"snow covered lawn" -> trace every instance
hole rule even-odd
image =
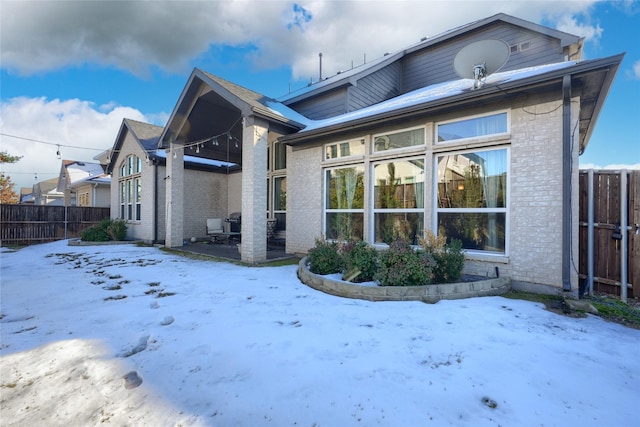
[[[431,305],[415,302],[368,302],[325,295],[298,282],[295,266],[248,268],[220,262],[200,261],[134,246],[69,247],[62,241],[1,253],[1,389],[1,418],[3,426],[167,425],[232,426],[636,426],[640,396],[640,332],[592,316],[577,319],[548,312],[539,304],[496,297],[441,302]]]

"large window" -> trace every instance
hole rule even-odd
[[[122,164],[120,168],[119,190],[120,218],[127,220],[132,220],[139,221],[141,218],[141,202],[142,190],[141,179],[142,163],[141,158],[134,155],[129,155]]]
[[[374,243],[390,243],[399,238],[407,240],[412,244],[418,244],[417,238],[422,235],[424,227],[424,159],[418,159],[375,163],[373,169],[373,178],[374,192],[373,197],[374,227]]]
[[[464,250],[481,251],[505,254],[506,250],[508,159],[508,149],[453,153],[437,156],[437,228],[439,233],[444,233],[448,239],[456,238],[462,241]]]
[[[490,135],[506,133],[508,120],[507,112],[470,118],[466,119],[440,123],[437,126],[437,142],[444,142]]]
[[[374,135],[373,140],[373,150],[377,152],[415,146],[424,145],[425,143],[425,129],[423,128],[414,129],[391,133]]]
[[[364,166],[357,166],[326,170],[325,180],[325,236],[329,239],[350,239],[363,240],[364,192]]]

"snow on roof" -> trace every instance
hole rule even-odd
[[[313,121],[280,102],[269,100],[264,102],[265,106],[274,113],[281,116],[285,118],[306,126],[310,125]]]
[[[414,106],[460,94],[470,89],[474,83],[474,79],[460,79],[429,86],[412,91],[402,95],[374,105],[341,115],[321,120],[307,120],[308,124],[299,134],[326,127],[346,123],[351,121],[389,112],[403,108]],[[485,85],[495,85],[518,80],[577,65],[581,61],[568,61],[559,63],[549,64],[492,74],[486,78]]]
[[[102,176],[106,176],[105,175],[103,168],[99,163],[82,162],[77,161],[72,163],[65,165],[70,182],[67,184],[71,185],[94,178]]]

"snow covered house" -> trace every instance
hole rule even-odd
[[[266,259],[268,219],[277,219],[278,234],[286,239],[287,253],[305,254],[318,238],[359,238],[382,248],[399,236],[416,243],[426,228],[464,241],[467,273],[508,276],[513,283],[569,290],[577,289],[577,273],[571,266],[578,253],[578,157],[585,149],[623,56],[582,60],[582,38],[500,13],[457,28],[320,81],[277,101],[195,68],[166,125],[158,134],[156,153],[165,152],[164,191],[155,207],[157,237],[170,246],[179,246],[197,231],[191,224],[204,224],[205,218],[242,212],[242,260],[253,262]],[[500,70],[477,79],[460,77],[453,68],[458,52],[481,40],[501,40],[510,54]],[[218,173],[190,174],[186,160],[189,156],[227,164]],[[125,187],[112,195],[112,208],[128,219],[126,205],[130,193]],[[116,144],[120,165],[127,166],[118,143],[124,137],[121,131]],[[159,190],[163,182],[154,180]]]
[[[57,191],[64,194],[64,206],[71,206],[100,207],[110,207],[110,187],[111,179],[109,175],[105,173],[103,166],[99,163],[68,160],[62,160],[60,173],[58,178]]]

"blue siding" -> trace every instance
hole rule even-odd
[[[459,78],[453,68],[453,61],[457,53],[465,46],[473,42],[486,39],[500,39],[512,45],[524,42],[531,42],[528,50],[512,54],[502,71],[564,61],[564,53],[559,40],[509,24],[499,23],[487,27],[453,40],[448,41],[428,49],[415,52],[403,58],[403,93],[434,84],[457,79]]]
[[[382,69],[359,80],[356,85],[349,89],[348,111],[354,111],[400,95],[400,88],[401,66],[398,61]]]

